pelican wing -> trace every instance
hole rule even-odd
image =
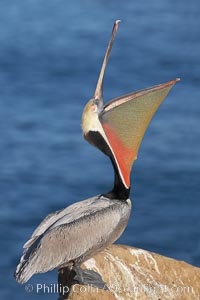
[[[31,246],[38,237],[39,236],[45,232],[53,223],[57,220],[58,216],[62,215],[62,211],[64,211],[64,209],[62,210],[57,211],[54,213],[52,213],[48,215],[45,218],[37,227],[34,231],[31,237],[23,246],[23,248],[27,248]]]
[[[32,235],[30,239],[24,244],[23,248],[27,248],[31,246],[38,237],[43,234],[51,227],[56,226],[62,222],[69,223],[81,217],[82,215],[90,213],[96,204],[95,201],[92,206],[90,199],[87,199],[87,200],[72,204],[66,208],[63,209],[50,214],[43,220],[35,230]],[[87,208],[87,204],[88,202],[91,206]],[[97,196],[92,198],[94,198],[94,200],[99,197]],[[87,213],[86,209],[88,209]]]
[[[179,79],[177,79],[169,82],[129,94],[123,96],[115,99],[106,104],[102,112],[100,113],[99,118],[114,158],[126,187],[130,187],[130,174],[133,163],[136,158],[142,140],[146,130],[154,114],[173,86]]]
[[[78,260],[82,261],[89,256],[92,255],[117,239],[127,224],[130,212],[130,208],[127,203],[119,203],[119,201],[112,201],[102,196],[97,196],[92,198],[76,203],[56,214],[56,221],[47,228],[45,232],[35,238],[33,242],[25,249],[19,265],[18,265],[15,276],[18,282],[23,283],[27,281],[34,273],[41,273],[66,265],[71,261]]]

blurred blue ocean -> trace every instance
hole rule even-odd
[[[175,86],[156,114],[146,134],[132,173],[132,191],[131,195],[133,206],[132,216],[125,232],[118,242],[146,249],[200,266],[200,86],[200,1],[188,1],[159,0],[146,1],[132,0],[122,1],[63,1],[22,0],[18,1],[2,0],[0,6],[0,200],[1,205],[0,214],[0,265],[1,269],[0,292],[0,299],[57,299],[56,294],[52,295],[34,292],[27,294],[23,286],[18,285],[12,277],[22,251],[22,246],[39,222],[49,213],[67,206],[74,202],[106,191],[111,188],[113,180],[113,171],[109,160],[83,140],[80,125],[82,110],[88,99],[92,97],[114,20],[122,19],[106,74],[104,89],[104,100],[180,77],[182,81]],[[56,282],[56,272],[51,272],[35,276],[30,280],[31,284]]]

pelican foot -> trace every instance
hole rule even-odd
[[[76,274],[74,278],[74,281],[78,282],[79,284],[88,285],[99,288],[100,289],[109,290],[102,278],[101,275],[96,272],[92,270],[84,270],[77,266],[74,266],[73,269],[74,270]]]

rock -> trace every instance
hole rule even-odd
[[[73,300],[116,300],[126,300],[130,299],[145,300],[162,300],[166,299],[189,300],[200,300],[200,268],[195,267],[184,262],[169,258],[147,251],[128,246],[116,245],[111,245],[111,246],[87,261],[81,266],[84,268],[91,269],[100,273],[110,290],[111,291],[101,290],[93,287],[81,285],[73,285],[70,293],[68,299]]]

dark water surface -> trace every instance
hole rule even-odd
[[[53,1],[31,0],[11,1],[7,0],[0,3],[0,199],[1,203],[0,216],[0,246],[1,286],[0,299],[56,299],[56,294],[27,293],[24,288],[16,283],[12,276],[21,253],[23,244],[36,226],[47,214],[64,207],[76,201],[107,191],[112,186],[113,174],[111,165],[107,158],[83,140],[80,125],[82,110],[86,102],[93,94],[103,57],[114,20],[120,18],[124,21],[120,26],[106,74],[104,94],[105,100],[139,89],[180,77],[182,81],[175,86],[155,116],[146,134],[132,173],[132,193],[133,211],[128,227],[118,242],[146,249],[200,266],[200,87],[200,1],[155,0],[151,1]],[[29,282],[34,285],[39,282],[51,283],[56,281],[56,271],[42,275],[34,276]]]

